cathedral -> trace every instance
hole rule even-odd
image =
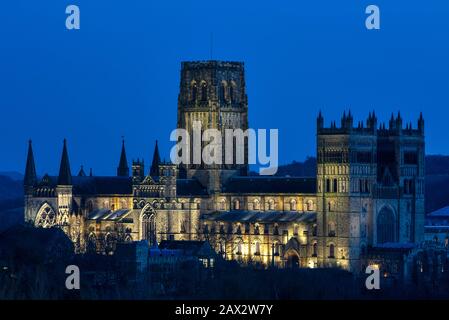
[[[161,160],[156,141],[151,167],[146,168],[143,160],[128,162],[123,141],[116,176],[98,176],[85,173],[82,167],[77,175],[72,175],[67,142],[64,140],[58,176],[37,177],[31,141],[29,145],[24,183],[25,191],[25,220],[37,227],[57,227],[62,229],[73,242],[77,253],[94,252],[113,255],[117,243],[146,240],[150,246],[157,246],[161,240],[207,240],[224,259],[263,266],[318,268],[336,267],[359,273],[374,254],[388,250],[402,250],[423,242],[424,228],[424,160],[425,155],[424,122],[421,114],[415,127],[410,123],[404,124],[400,114],[391,117],[388,125],[378,122],[374,112],[370,113],[366,121],[355,123],[350,112],[343,114],[340,123],[333,121],[326,127],[321,111],[317,118],[316,141],[317,172],[315,177],[286,177],[250,175],[246,164],[232,164],[212,165],[203,163],[175,165]],[[214,128],[221,132],[226,129],[248,129],[248,106],[243,63],[222,61],[182,62],[178,103],[177,127],[191,131],[193,122],[200,120],[203,128]],[[247,157],[247,145],[245,141],[245,157]]]

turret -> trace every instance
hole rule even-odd
[[[144,172],[144,160],[137,159],[137,161],[132,160],[132,172],[133,182],[135,183],[139,183],[143,181],[145,175]]]
[[[372,114],[370,111],[369,116],[366,122],[367,129],[368,128],[372,130],[375,131],[377,127],[377,120],[374,110]]]
[[[154,150],[152,164],[150,170],[150,176],[154,177],[159,176],[159,166],[161,162],[158,147],[158,141],[156,140],[155,148]]]
[[[68,156],[66,139],[64,139],[63,150],[61,160],[59,173],[58,180],[58,184],[56,188],[57,201],[58,209],[57,221],[58,225],[62,226],[64,231],[68,232],[69,215],[72,213],[72,201],[73,197],[72,188],[72,178]]]
[[[36,171],[35,167],[34,154],[33,156],[32,142],[33,141],[29,140],[28,150],[26,166],[25,170],[24,183],[24,188],[33,187],[37,181]]]
[[[58,185],[71,185],[72,183],[72,179],[69,161],[66,142],[66,139],[64,139],[63,150],[61,160],[59,173],[58,180]]]
[[[420,116],[418,120],[418,129],[421,134],[424,135],[424,121],[423,116],[421,111]]]
[[[80,170],[78,174],[79,177],[85,177],[86,175],[83,168],[83,165],[81,165]]]
[[[320,109],[317,119],[317,130],[319,130],[323,128],[324,126],[324,119],[322,115],[321,111]]]
[[[396,119],[396,129],[400,132],[402,131],[402,127],[403,123],[402,118],[400,114],[400,112],[398,112],[398,115]]]

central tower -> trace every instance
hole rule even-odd
[[[201,130],[216,129],[222,134],[222,145],[224,147],[225,129],[241,129],[245,131],[248,127],[248,119],[247,114],[248,108],[247,97],[245,87],[244,64],[240,62],[210,61],[198,61],[196,62],[183,62],[181,67],[180,90],[178,101],[178,107],[177,128],[186,129],[191,139],[190,148],[191,146],[189,164],[183,164],[180,168],[180,174],[188,178],[195,177],[211,192],[219,191],[220,185],[233,175],[246,175],[248,170],[247,161],[247,141],[245,140],[244,150],[245,164],[225,164],[225,153],[222,152],[222,164],[209,165],[204,163],[194,164],[193,157],[193,125],[195,121],[201,122]],[[202,142],[202,147],[209,142]]]

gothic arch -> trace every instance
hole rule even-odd
[[[157,245],[156,217],[156,213],[151,205],[147,204],[142,210],[140,215],[139,224],[139,228],[140,238],[149,242],[150,246]]]
[[[94,253],[96,252],[97,242],[97,238],[94,232],[91,232],[88,236],[86,247],[86,251],[89,253]]]
[[[48,202],[44,202],[46,203],[43,203],[38,212],[36,216],[35,221],[34,223],[36,227],[48,228],[52,227],[56,225],[57,217],[56,212]]]
[[[395,212],[391,206],[383,206],[380,210],[377,216],[377,242],[378,244],[390,242],[396,242],[396,223]]]

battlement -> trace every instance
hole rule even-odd
[[[228,69],[243,70],[244,68],[244,63],[242,62],[229,61],[209,60],[205,60],[201,61],[185,61],[181,63],[181,70],[183,71],[187,70],[204,69],[221,69],[219,68]]]
[[[384,122],[377,125],[377,118],[374,111],[369,113],[366,123],[359,121],[355,127],[353,117],[351,114],[351,110],[349,113],[344,112],[342,117],[340,126],[338,126],[336,121],[332,121],[329,127],[324,127],[324,118],[320,112],[317,118],[317,135],[348,135],[352,134],[359,135],[390,136],[413,136],[420,137],[424,136],[424,120],[421,112],[421,114],[417,122],[417,127],[414,129],[411,122],[403,126],[403,121],[400,113],[395,117],[392,113],[388,126],[388,128]]]

